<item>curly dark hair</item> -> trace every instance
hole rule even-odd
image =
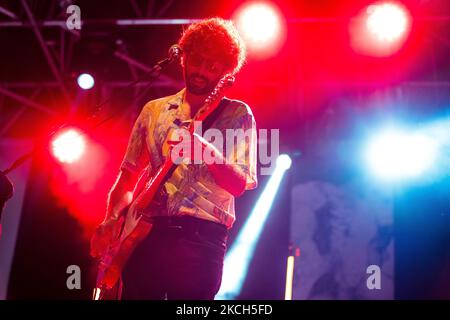
[[[216,17],[214,17],[191,24],[183,33],[178,43],[187,56],[192,53],[202,53],[206,52],[223,64],[229,69],[231,74],[236,74],[242,66],[245,60],[246,51],[244,42],[240,36],[235,26],[231,21]]]

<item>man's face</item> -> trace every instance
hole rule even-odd
[[[225,65],[221,63],[209,56],[198,53],[192,53],[185,56],[184,65],[184,76],[187,90],[194,95],[206,95],[212,92],[218,82],[224,75],[226,70]]]

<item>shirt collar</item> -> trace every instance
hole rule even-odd
[[[180,106],[183,104],[185,93],[186,88],[184,88],[170,98],[167,102],[168,104],[173,105]]]

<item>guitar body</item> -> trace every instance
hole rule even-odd
[[[149,182],[138,198],[134,199],[133,203],[122,210],[123,213],[117,222],[117,227],[120,231],[116,239],[112,242],[100,261],[94,293],[93,300],[102,300],[117,299],[120,295],[120,279],[122,271],[126,263],[140,242],[148,236],[152,228],[152,224],[148,218],[138,212],[137,208],[140,208],[146,204],[151,202],[159,188],[159,184],[155,183],[155,180],[160,180],[163,173],[162,168],[168,167],[168,163],[160,169],[154,177]]]
[[[105,287],[109,290],[115,287],[121,275],[123,268],[133,252],[140,242],[148,236],[152,228],[152,224],[141,216],[137,217],[131,214],[125,218],[122,234],[119,239],[118,239],[113,242],[100,263],[105,270],[101,273],[101,279],[97,278],[97,283],[101,283],[100,287]]]
[[[122,271],[125,265],[137,246],[148,236],[152,229],[152,225],[149,213],[143,214],[141,210],[148,209],[150,204],[154,199],[161,187],[176,167],[168,154],[164,163],[147,183],[140,192],[135,192],[135,194],[139,194],[128,207],[123,210],[121,216],[118,220],[118,236],[113,240],[108,249],[103,256],[99,264],[96,286],[93,295],[93,300],[120,299],[121,283],[120,279]],[[217,101],[223,88],[231,86],[234,81],[234,77],[228,75],[221,80],[216,88],[205,101],[205,110],[196,120],[204,121],[217,107]],[[191,127],[189,132],[193,133],[193,127]]]

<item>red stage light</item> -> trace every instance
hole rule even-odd
[[[67,129],[57,135],[51,142],[53,155],[61,162],[64,163],[72,163],[80,159],[83,154],[85,149],[86,143],[85,139],[79,131],[75,129]]]
[[[367,11],[368,16],[366,23],[368,30],[380,41],[385,41],[390,42],[395,41],[401,38],[407,30],[409,23],[408,19],[409,19],[407,11],[399,5],[392,3],[384,3],[368,6]]]
[[[410,30],[411,24],[410,14],[406,8],[399,3],[393,2],[380,2],[369,6],[354,20],[350,26],[350,30],[352,37],[352,46],[355,51],[368,55],[381,57],[393,54],[399,50],[405,42]]]
[[[263,2],[258,2],[246,5],[238,10],[235,16],[236,25],[241,35],[244,39],[250,52],[258,53],[259,56],[263,55],[265,56],[275,52],[284,36],[284,24],[276,7],[271,4]]]

